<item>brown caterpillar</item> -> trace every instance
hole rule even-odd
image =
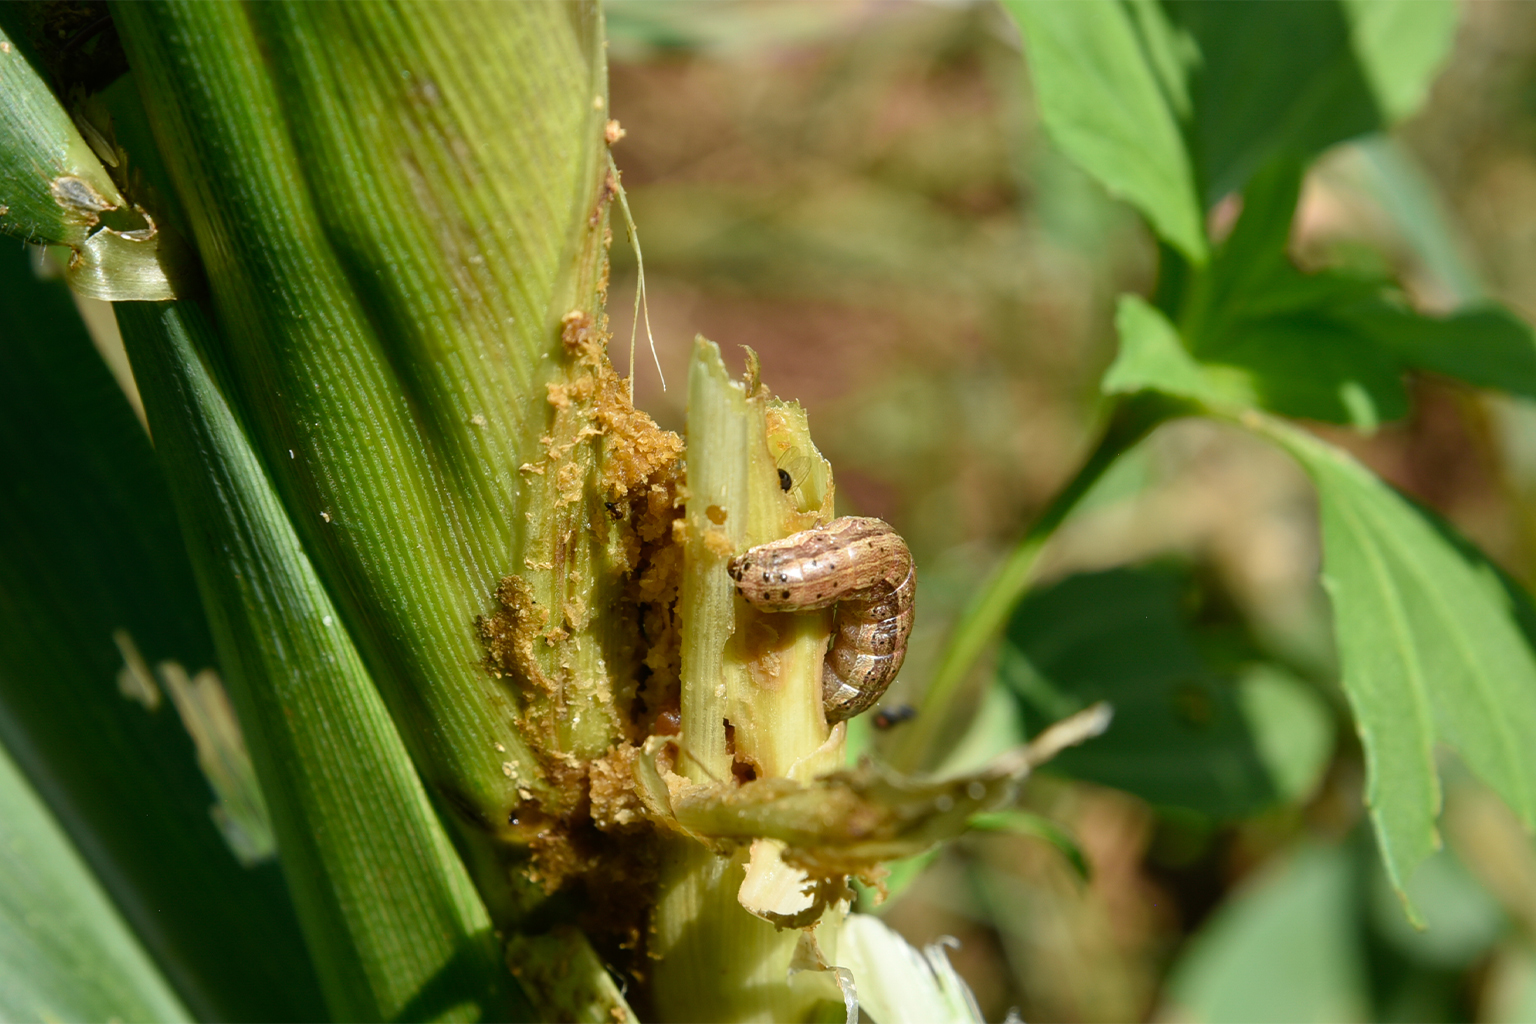
[[[823,669],[823,704],[828,724],[851,718],[872,706],[882,695],[901,667],[912,623],[916,580],[912,558],[906,543],[887,523],[875,518],[842,517],[825,526],[804,531],[753,548],[730,561],[727,570],[746,602],[759,610],[771,612],[811,611],[837,605],[837,627]]]

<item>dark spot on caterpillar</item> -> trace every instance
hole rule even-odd
[[[781,468],[778,471],[779,482],[782,490],[786,492],[790,491],[793,486],[793,480],[790,474],[785,470]]]

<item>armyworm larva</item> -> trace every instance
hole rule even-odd
[[[916,580],[911,554],[905,542],[887,523],[875,518],[842,517],[826,525],[755,547],[729,562],[728,572],[745,600],[760,611],[779,612],[811,611],[837,605],[836,633],[823,665],[823,700],[827,722],[834,723],[858,715],[877,702],[901,668],[912,623]]]

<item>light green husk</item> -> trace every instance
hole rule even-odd
[[[211,356],[315,567],[332,594],[435,801],[458,827],[461,847],[499,924],[514,925],[546,894],[526,876],[527,836],[509,824],[530,801],[555,818],[570,813],[580,796],[549,774],[600,754],[620,737],[636,650],[612,615],[624,570],[599,477],[606,444],[589,402],[603,336],[607,209],[606,84],[600,15],[594,4],[211,4],[170,2],[122,5],[115,15],[158,141],[205,266],[219,332]],[[545,616],[523,671],[493,675],[476,621],[497,612],[502,585],[509,580]]]

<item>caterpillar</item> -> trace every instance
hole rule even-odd
[[[795,612],[837,607],[834,639],[825,657],[822,683],[824,712],[829,725],[852,717],[875,705],[901,668],[912,624],[916,577],[908,544],[886,523],[876,518],[844,517],[825,525],[752,548],[729,562],[726,570],[744,599],[753,607],[766,612]]]

